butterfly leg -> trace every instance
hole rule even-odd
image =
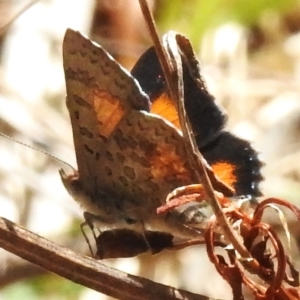
[[[86,241],[86,243],[87,243],[92,257],[94,257],[94,253],[91,246],[89,239],[85,231],[84,232],[84,228],[87,224],[91,229],[93,234],[94,238],[96,238],[95,231],[94,233],[94,228],[91,228],[91,227],[89,223],[85,221],[86,222],[81,223],[80,225],[81,231]]]
[[[140,222],[141,230],[144,241],[148,249],[150,250],[151,254],[155,254],[155,250],[151,247],[150,242],[147,236],[147,229],[146,231],[145,224],[142,222]]]
[[[84,232],[84,227],[88,225],[91,230],[95,241],[96,241],[95,227],[94,227],[91,216],[93,216],[93,215],[87,212],[84,212],[84,216],[85,222],[81,223],[80,226],[82,233],[87,243],[92,257],[96,256],[95,255],[92,249],[92,247],[90,243],[89,239],[85,231]]]
[[[86,211],[83,214],[85,221],[80,225],[82,233],[87,243],[92,256],[93,257],[95,257],[95,255],[93,251],[88,237],[85,231],[84,232],[84,227],[87,226],[90,228],[93,235],[94,239],[97,245],[97,235],[95,231],[96,227],[97,228],[99,232],[97,233],[100,235],[102,233],[98,226],[95,227],[94,223],[104,223],[102,219],[98,216],[93,214]]]

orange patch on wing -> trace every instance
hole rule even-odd
[[[175,106],[173,102],[166,93],[162,93],[158,98],[153,101],[153,103],[151,107],[151,113],[157,114],[170,122],[176,127],[179,129],[181,128],[180,125],[177,111]]]
[[[125,110],[121,103],[119,99],[115,97],[106,91],[102,90],[94,91],[93,97],[93,101],[98,122],[98,130],[99,134],[108,138],[112,132],[121,120],[125,114]]]
[[[188,180],[192,175],[182,159],[174,151],[174,147],[171,145],[163,143],[157,145],[157,153],[148,155],[148,158],[151,163],[151,173],[155,179],[161,178],[165,180],[174,181],[180,180],[183,181]],[[164,153],[164,155],[157,154],[159,153]]]
[[[237,178],[235,174],[236,166],[233,164],[227,163],[229,162],[221,161],[223,162],[218,162],[214,164],[211,165],[212,168],[217,177],[222,181],[231,187],[233,187],[236,182],[237,182]]]

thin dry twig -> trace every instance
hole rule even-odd
[[[4,218],[0,218],[0,247],[52,272],[57,274],[74,282],[105,294],[120,299],[137,300],[154,299],[187,300],[191,299],[200,300],[207,300],[211,298],[195,294],[182,290],[156,283],[147,279],[125,273],[106,266],[102,263],[91,258],[76,253],[69,249],[60,246],[34,233],[29,231],[18,225]]]

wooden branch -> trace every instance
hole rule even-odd
[[[62,247],[35,234],[4,218],[0,218],[0,247],[25,259],[37,265],[79,284],[113,297],[126,300],[163,299],[207,300],[211,298],[166,286],[141,277],[130,275],[106,266],[102,263],[91,258],[78,254],[67,248]]]

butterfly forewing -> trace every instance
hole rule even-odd
[[[67,90],[67,104],[71,119],[79,174],[80,174],[81,181],[85,188],[91,191],[93,187],[93,178],[97,176],[98,172],[96,167],[100,158],[99,149],[105,148],[105,141],[109,138],[111,134],[127,112],[133,108],[149,110],[149,102],[148,98],[140,89],[132,77],[129,77],[124,69],[120,71],[120,67],[103,49],[73,30],[67,30],[64,40],[63,47],[63,56]],[[131,97],[127,97],[130,93]]]
[[[67,89],[67,104],[71,119],[78,169],[78,176],[76,190],[73,183],[63,179],[64,183],[71,186],[71,194],[80,202],[75,193],[88,195],[88,200],[83,203],[91,214],[99,214],[104,212],[110,214],[109,222],[117,222],[119,218],[130,219],[152,225],[152,219],[165,218],[156,215],[156,208],[165,201],[167,195],[176,187],[193,183],[193,172],[188,168],[183,140],[180,132],[170,123],[159,116],[148,113],[150,102],[147,95],[143,93],[137,81],[110,56],[104,49],[72,30],[67,30],[63,47],[64,66]]]

